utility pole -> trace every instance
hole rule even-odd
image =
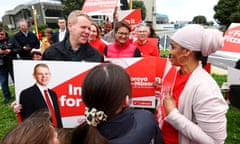
[[[156,28],[156,13],[157,15],[156,8],[156,0],[153,0],[152,3],[153,3],[152,8],[152,25],[155,30]]]
[[[132,7],[132,0],[129,0],[129,8],[131,11]]]
[[[33,7],[32,5],[33,17],[35,28],[37,38],[39,38],[38,31],[38,27],[37,20],[36,16],[37,18],[37,12],[35,8],[34,9],[34,5]]]

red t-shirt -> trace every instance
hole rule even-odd
[[[155,41],[148,39],[147,43],[143,45],[139,45],[137,40],[133,43],[138,49],[139,47],[140,52],[141,52],[142,57],[153,56],[160,57],[160,53],[158,49],[157,43],[154,43]]]
[[[164,144],[178,144],[178,131],[170,124],[166,121],[164,121],[162,128],[163,138]],[[182,92],[191,74],[192,73],[186,73],[188,74],[181,75],[179,71],[178,72],[176,77],[175,84],[173,90],[173,96],[176,102],[176,106],[178,107],[179,99]]]
[[[106,46],[106,45],[102,40],[98,39],[97,39],[93,41],[90,41],[89,43],[90,45],[95,48],[103,55],[104,55],[104,50]]]

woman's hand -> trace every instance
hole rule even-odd
[[[163,105],[167,116],[172,110],[174,110],[176,107],[176,102],[171,93],[171,88],[170,87],[166,88],[166,89],[164,93],[163,101]]]

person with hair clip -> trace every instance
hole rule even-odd
[[[116,144],[161,144],[161,133],[159,128],[155,120],[154,116],[151,112],[144,110],[133,110],[128,107],[130,97],[131,99],[132,92],[129,74],[121,67],[117,65],[109,63],[105,63],[94,67],[94,68],[89,71],[85,78],[83,82],[82,89],[82,99],[87,108],[85,112],[86,120],[76,128],[73,131],[71,143],[74,144],[109,144],[107,143]]]
[[[169,59],[172,65],[180,67],[176,73],[174,82],[172,82],[172,86],[163,86],[166,90],[163,94],[163,101],[160,103],[163,105],[162,116],[163,123],[161,127],[163,135],[163,140],[165,144],[224,144],[227,135],[226,130],[226,122],[227,124],[226,114],[228,109],[228,105],[223,97],[219,87],[215,80],[202,67],[201,60],[203,56],[207,56],[215,52],[223,46],[224,40],[222,32],[215,29],[204,29],[203,26],[192,24],[193,25],[188,25],[179,30],[172,36],[171,41],[170,57]]]

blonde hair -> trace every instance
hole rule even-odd
[[[80,10],[75,10],[71,12],[68,17],[68,23],[70,23],[75,24],[77,21],[77,17],[81,16],[85,17],[90,21],[92,21],[90,17],[91,16],[89,16],[85,13]]]

